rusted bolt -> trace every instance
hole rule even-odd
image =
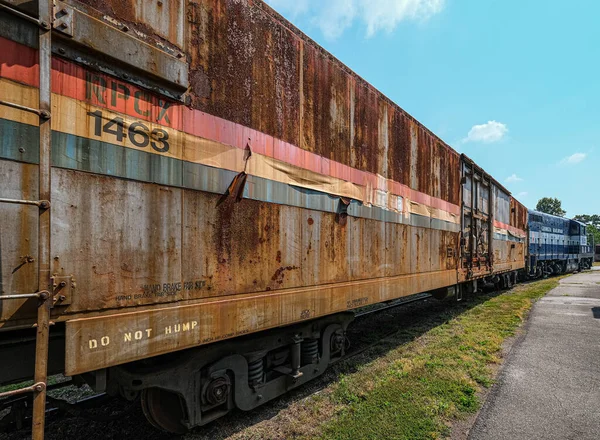
[[[34,389],[36,392],[40,392],[44,390],[45,389],[45,385],[41,383],[34,385]]]
[[[51,113],[47,110],[41,110],[40,113],[40,117],[44,118],[45,119],[50,119],[51,117]]]
[[[59,284],[60,287],[63,288],[66,286],[66,282],[65,281],[61,281]]]
[[[40,208],[45,210],[50,208],[50,202],[46,200],[42,200],[44,201],[41,201],[39,206]]]
[[[56,26],[57,29],[62,30],[66,29],[69,26],[66,23],[62,22]]]
[[[58,51],[59,53],[64,55],[66,52],[64,48],[59,48]]]
[[[129,31],[129,27],[127,25],[123,25],[121,29],[125,32],[128,32]]]
[[[59,256],[58,255],[54,257],[54,260],[59,260]]]
[[[58,298],[58,300],[62,302],[66,300],[66,296],[64,295],[60,295]]]
[[[180,59],[184,57],[183,53],[177,53],[176,57],[177,55],[177,59],[178,58]]]
[[[26,259],[27,263],[33,263],[35,261],[33,257],[29,256],[27,256]]]
[[[123,73],[122,76],[124,79],[128,79],[129,77],[130,76],[126,73]]]
[[[19,147],[18,151],[21,153],[24,153],[25,151],[26,150],[22,147]]]
[[[39,293],[39,297],[41,300],[45,300],[48,299],[48,293],[44,291]]]
[[[45,21],[41,21],[40,24],[41,27],[46,30],[50,30],[50,27],[49,23]]]

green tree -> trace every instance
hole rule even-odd
[[[581,222],[586,224],[588,233],[594,236],[594,244],[600,244],[600,215],[576,215],[573,219]]]
[[[562,209],[562,205],[560,199],[554,198],[544,197],[538,201],[536,208],[537,211],[557,216],[564,217],[566,213],[566,211]]]
[[[592,234],[594,238],[594,244],[596,245],[600,244],[600,228],[596,227],[592,225],[588,225],[587,227],[588,233]]]
[[[600,215],[576,215],[573,219],[580,222],[584,223],[587,225],[591,225],[599,230],[600,226]]]

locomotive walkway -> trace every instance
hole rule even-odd
[[[600,439],[600,270],[575,275],[561,280],[560,285],[535,305],[523,336],[515,344],[498,379],[469,436],[469,440],[532,439]]]

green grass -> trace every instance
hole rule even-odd
[[[397,348],[353,373],[343,376],[327,397],[314,402],[318,406],[331,404],[337,409],[319,430],[322,439],[433,439],[448,436],[452,422],[478,411],[480,407],[479,391],[492,385],[494,381],[493,365],[499,363],[503,341],[514,334],[525,318],[534,301],[558,285],[558,278],[519,286],[510,292],[488,299],[445,323],[430,330],[414,341]]]

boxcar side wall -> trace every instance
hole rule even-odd
[[[53,309],[55,321],[66,321],[66,373],[75,374],[319,317],[374,303],[457,284],[460,240],[461,160],[457,153],[261,2],[222,0],[175,2],[186,7],[186,14],[173,13],[173,22],[187,21],[183,32],[165,22],[147,23],[146,33],[186,52],[190,63],[189,106],[55,56],[52,66],[52,274],[69,285],[64,300]],[[21,110],[0,106],[0,174],[3,178],[0,197],[37,199],[37,118]],[[0,270],[2,294],[34,292],[38,264],[26,257],[37,253],[37,215],[30,206],[0,205]],[[0,85],[4,99],[33,108],[37,99],[36,44],[24,34],[0,37]],[[523,251],[515,239],[525,227],[522,206],[507,194],[509,206],[497,207],[493,246],[499,271],[522,268]],[[0,329],[31,326],[35,303],[0,302]],[[146,16],[118,5],[126,2],[91,2],[133,27]]]

